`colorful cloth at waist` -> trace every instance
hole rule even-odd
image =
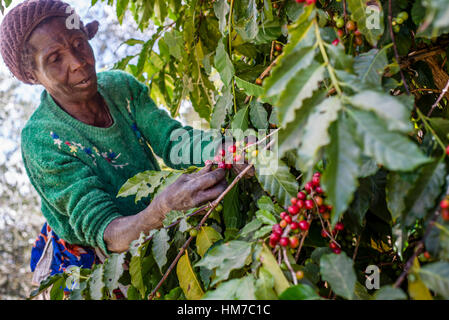
[[[70,266],[74,266],[91,269],[94,264],[100,263],[99,262],[96,256],[94,248],[77,245],[68,244],[64,240],[59,238],[51,229],[49,225],[45,223],[42,228],[40,233],[32,247],[30,267],[32,272],[34,272],[36,267],[44,252],[44,250],[48,241],[52,241],[53,251],[52,261],[50,267],[51,271],[51,275],[62,273]]]

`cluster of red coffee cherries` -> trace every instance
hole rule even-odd
[[[305,3],[307,5],[315,4],[316,2],[316,0],[296,0],[297,3]]]
[[[218,168],[229,170],[233,168],[233,164],[242,164],[255,159],[259,153],[256,143],[247,143],[243,141],[238,141],[231,145],[226,148],[222,148],[214,158],[213,160],[206,160],[205,164],[216,164]]]
[[[310,222],[315,218],[314,215],[320,215],[330,227],[329,219],[332,206],[324,204],[324,192],[320,185],[321,173],[315,172],[311,181],[307,182],[302,190],[298,192],[297,197],[291,199],[291,205],[283,212],[280,215],[281,220],[279,224],[273,225],[271,234],[269,240],[269,245],[274,248],[278,245],[282,247],[288,247],[294,249],[299,246],[299,233],[308,231],[310,226]],[[342,251],[339,246],[334,240],[336,233],[344,228],[343,224],[340,222],[336,224],[331,236],[324,228],[322,232],[323,237],[330,237],[331,241],[329,245],[334,253],[338,254]]]

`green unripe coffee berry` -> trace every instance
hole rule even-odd
[[[221,212],[223,210],[223,206],[220,202],[215,209],[217,212]]]
[[[397,24],[401,24],[405,21],[403,19],[398,17],[396,20]]]
[[[341,28],[345,25],[344,20],[343,18],[339,18],[336,22],[336,26],[337,28]]]
[[[393,30],[395,33],[399,33],[400,31],[400,26],[399,25],[395,25],[393,28]]]
[[[409,16],[407,12],[404,11],[398,14],[398,18],[402,19],[404,21],[408,20]]]
[[[195,229],[190,229],[189,231],[189,235],[192,237],[196,237],[198,235],[198,231]]]

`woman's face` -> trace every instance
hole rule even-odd
[[[64,16],[52,19],[48,22],[34,30],[28,41],[34,48],[34,57],[36,68],[31,72],[36,82],[44,86],[49,93],[61,103],[88,100],[97,94],[97,79],[95,67],[95,58],[86,34],[81,29],[67,29]]]

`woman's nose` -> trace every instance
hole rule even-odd
[[[80,68],[85,66],[86,64],[86,59],[84,59],[80,53],[75,52],[72,50],[70,50],[69,55],[69,61],[70,71],[73,72],[74,72]]]

